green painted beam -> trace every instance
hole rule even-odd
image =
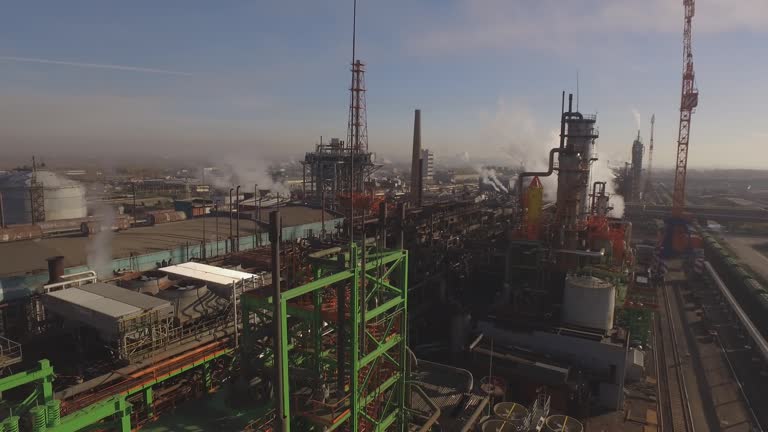
[[[25,371],[0,379],[0,393],[36,381],[43,381],[49,378],[49,384],[54,372],[48,360],[44,359],[39,361],[37,370]],[[46,397],[45,392],[43,392],[43,396]],[[52,390],[50,394],[52,397]]]
[[[397,418],[400,413],[399,411],[395,410],[384,419],[376,426],[376,430],[377,432],[381,431],[382,432],[386,431]]]
[[[400,373],[396,373],[377,388],[372,392],[362,399],[363,404],[366,405],[370,403],[370,402],[395,384],[402,379],[402,375]]]
[[[374,318],[389,310],[394,308],[404,302],[404,301],[401,297],[397,297],[371,310],[366,312],[366,321],[369,321]]]
[[[62,418],[60,425],[47,428],[45,432],[76,432],[98,423],[105,419],[119,414],[123,431],[130,431],[130,421],[131,405],[125,400],[125,396],[121,395],[117,395],[109,399],[92,405],[67,416]],[[124,429],[127,421],[128,429]]]
[[[376,349],[364,357],[359,360],[360,368],[364,367],[370,363],[378,357],[382,356],[384,353],[403,341],[402,335],[398,334],[393,336],[386,342],[382,344]]]

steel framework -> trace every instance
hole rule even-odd
[[[241,300],[243,327],[241,361],[244,373],[270,375],[276,387],[276,430],[334,430],[340,427],[350,431],[405,431],[407,426],[406,401],[406,384],[407,284],[408,256],[405,250],[379,250],[352,245],[347,252],[337,250],[320,258],[313,258],[313,280],[307,284],[279,292],[278,298],[265,288],[244,294]],[[275,335],[281,335],[275,346]]]
[[[692,19],[695,13],[695,0],[683,0],[685,11],[685,17],[683,37],[683,58],[684,62],[682,84],[680,108],[679,131],[673,200],[673,217],[681,217],[685,206],[685,191],[687,168],[688,151],[691,117],[693,112],[698,103],[698,91],[695,86],[695,78],[692,49]]]

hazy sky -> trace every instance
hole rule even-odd
[[[351,0],[231,1],[67,1],[47,2],[5,1],[0,19],[0,138],[4,154],[25,155],[37,152],[129,155],[149,152],[153,154],[237,158],[300,158],[320,136],[345,136],[351,52]],[[580,110],[598,113],[599,150],[605,159],[627,159],[636,130],[634,111],[640,113],[643,138],[648,138],[650,113],[656,112],[656,166],[672,166],[677,135],[681,61],[682,1],[666,0],[358,0],[358,57],[367,63],[369,138],[371,150],[393,159],[408,156],[413,108],[422,108],[424,145],[444,156],[468,151],[472,158],[491,157],[513,165],[524,159],[543,159],[557,129],[561,90],[575,90],[576,72],[580,74]],[[694,28],[694,51],[701,105],[693,119],[690,154],[691,166],[767,167],[768,126],[763,111],[768,94],[768,2],[764,0],[698,0]]]

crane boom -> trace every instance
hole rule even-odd
[[[692,21],[695,11],[695,0],[683,0],[685,11],[683,39],[683,73],[681,97],[679,130],[672,212],[674,217],[681,217],[685,206],[685,191],[689,140],[691,119],[693,111],[698,104],[698,91],[695,86],[695,79],[692,49]]]

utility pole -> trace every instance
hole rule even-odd
[[[230,188],[229,193],[229,238],[228,240],[230,253],[233,249],[233,234],[232,217],[232,213],[233,203],[232,194],[234,190],[234,188]]]
[[[283,357],[287,352],[287,347],[283,346],[282,322],[283,318],[281,295],[281,273],[280,254],[281,232],[281,220],[279,211],[271,211],[270,216],[270,236],[272,259],[273,316],[274,334],[274,370],[276,379],[275,394],[277,409],[277,431],[286,431],[290,430],[289,421],[286,415],[286,408],[289,399],[285,392],[287,382],[287,359]]]
[[[239,227],[240,215],[240,196],[239,191],[241,187],[239,184],[236,189],[236,232],[237,230],[236,237],[236,251],[239,252],[240,250],[240,231]]]

